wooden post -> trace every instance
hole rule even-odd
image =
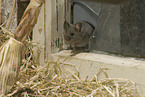
[[[61,51],[63,47],[63,24],[65,19],[69,20],[70,22],[70,4],[71,0],[46,0],[44,6],[42,7],[41,12],[38,18],[38,22],[33,31],[33,41],[37,42],[40,49],[36,48],[33,49],[35,49],[34,53],[34,57],[37,61],[37,63],[41,64],[41,65],[47,62],[48,59],[51,59],[51,53],[55,53]],[[39,50],[41,52],[38,54]]]

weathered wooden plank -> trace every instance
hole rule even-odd
[[[58,32],[59,36],[57,42],[57,47],[60,49],[58,50],[62,50],[63,42],[63,29],[64,15],[64,0],[59,0],[58,5]]]
[[[46,53],[45,51],[46,55],[46,60],[49,58],[51,58],[51,40],[52,36],[51,38],[52,32],[51,34],[52,30],[52,24],[51,26],[52,22],[52,14],[51,16],[52,10],[52,1],[54,0],[46,0],[46,7],[45,5],[46,9],[46,13],[45,11],[46,19],[45,23],[46,22],[45,28],[46,26],[45,30],[46,28],[46,37],[45,35],[46,39]]]
[[[70,11],[71,3],[70,5],[71,0],[47,0],[45,3],[45,7],[43,7],[38,20],[37,24],[34,29],[33,32],[33,41],[35,41],[39,43],[39,48],[40,46],[42,51],[41,51],[40,55],[36,54],[35,56],[38,56],[37,60],[41,60],[42,61],[38,63],[45,63],[45,59],[47,61],[48,58],[51,58],[51,53],[53,53],[57,52],[61,50],[63,45],[63,23],[67,16],[67,20],[71,19],[70,18]],[[67,5],[67,9],[66,7]]]
[[[34,54],[35,55],[33,55],[35,59],[38,63],[43,64],[45,63],[45,56],[44,55],[45,51],[45,47],[44,42],[45,44],[45,39],[44,24],[44,5],[43,5],[40,12],[37,22],[37,23],[34,28],[33,31],[33,41],[37,42],[38,43],[37,46],[41,49],[35,48],[33,49],[35,49]],[[41,55],[40,53],[41,50]]]

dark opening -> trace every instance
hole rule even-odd
[[[78,22],[79,21],[84,20],[92,24],[96,29],[95,33],[93,35],[90,40],[90,50],[93,52],[99,51],[103,51],[111,53],[120,54],[125,56],[129,56],[144,57],[145,59],[145,6],[145,1],[143,0],[72,0],[73,4],[73,19],[74,23]]]

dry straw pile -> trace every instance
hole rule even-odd
[[[19,80],[17,82],[11,90],[11,92],[7,95],[10,96],[15,96],[20,97],[25,95],[25,97],[31,96],[32,97],[78,97],[140,97],[137,93],[135,83],[129,80],[125,79],[117,79],[106,78],[102,80],[98,80],[97,77],[98,74],[103,71],[105,73],[103,68],[99,70],[97,74],[95,75],[94,76],[92,80],[88,81],[84,81],[79,78],[80,77],[74,74],[70,71],[68,72],[74,77],[72,78],[68,77],[61,69],[60,65],[69,65],[70,67],[70,64],[66,64],[59,62],[49,61],[48,64],[47,64],[42,67],[38,67],[32,62],[25,60],[20,72],[19,76]],[[75,66],[72,66],[72,68],[75,68]]]
[[[23,64],[20,71],[18,80],[7,95],[5,96],[20,97],[140,97],[136,89],[136,84],[133,82],[129,80],[125,79],[121,79],[115,78],[117,79],[108,78],[108,76],[106,72],[106,68],[101,68],[94,76],[90,81],[85,80],[81,80],[79,76],[79,71],[75,65],[65,64],[64,62],[56,61],[58,62],[50,61],[45,65],[41,67],[32,60],[31,61],[32,53],[31,49],[28,50],[30,51],[26,53],[30,56],[23,60]],[[64,73],[62,69],[61,69],[63,65],[67,65],[76,70],[78,75],[74,74],[71,70],[68,70],[68,72],[71,76],[71,77]],[[102,80],[98,80],[97,76],[101,73],[102,71],[106,76],[106,78]]]

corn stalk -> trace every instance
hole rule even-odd
[[[2,45],[0,49],[0,96],[4,94],[7,94],[11,87],[16,83],[18,76],[18,74],[20,70],[22,59],[24,56],[24,52],[25,54],[26,47],[23,43],[26,39],[30,33],[33,29],[34,26],[37,22],[37,20],[41,7],[45,0],[31,0],[23,15],[21,20],[20,23],[16,29],[14,33],[14,38],[11,38]]]

